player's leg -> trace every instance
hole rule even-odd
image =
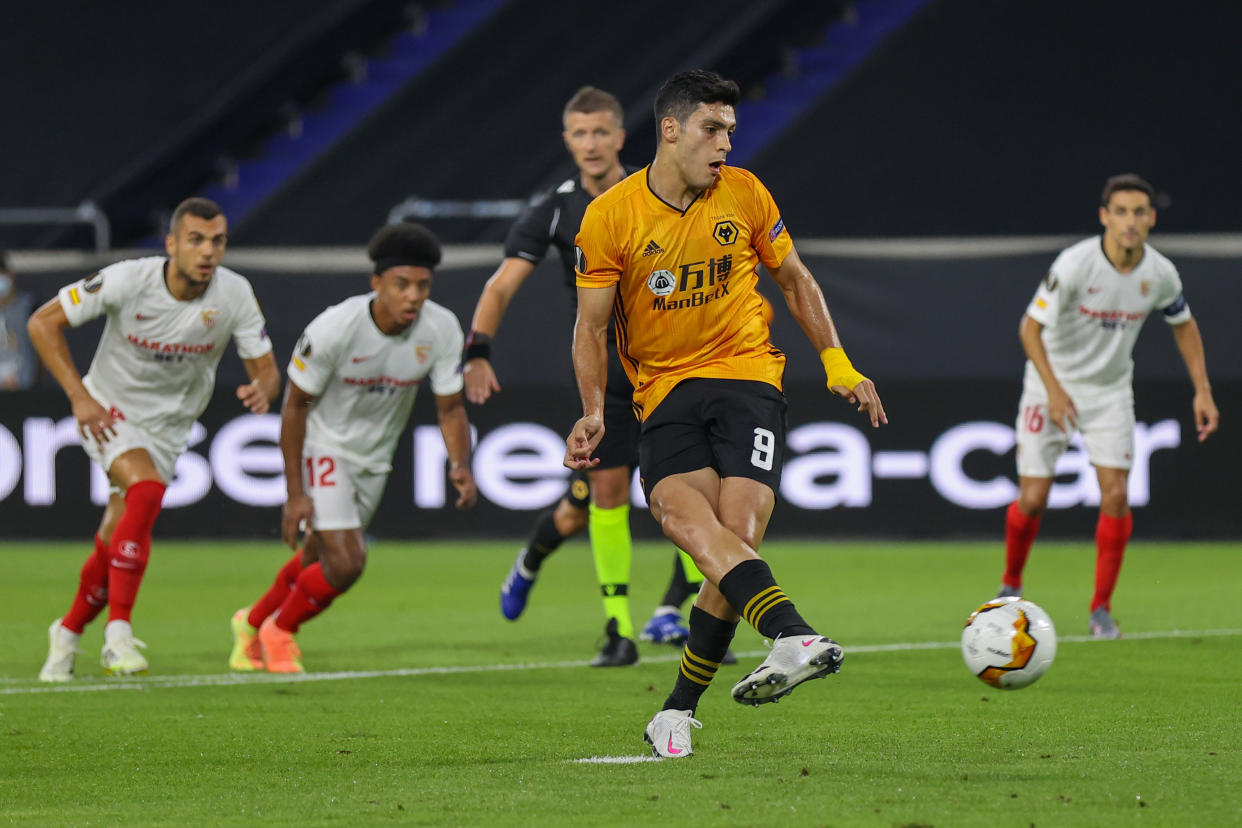
[[[306,542],[298,551],[294,552],[279,569],[271,586],[251,606],[238,609],[231,618],[230,626],[233,638],[233,646],[229,658],[230,669],[240,671],[265,670],[261,646],[258,637],[259,628],[268,617],[274,615],[293,589],[298,577],[304,568],[317,561],[317,546]]]
[[[596,666],[621,666],[636,663],[638,657],[628,593],[632,555],[632,541],[629,522],[631,475],[637,464],[638,425],[633,406],[633,391],[615,348],[610,346],[608,376],[604,400],[604,435],[594,454],[599,461],[598,466],[588,472],[591,491],[589,525],[592,553],[603,600],[606,619],[606,644],[592,664]]]
[[[309,456],[331,457],[336,472],[327,483],[311,486],[307,480],[307,491],[313,502],[312,530],[307,540],[304,564],[289,593],[277,610],[260,625],[258,635],[265,667],[269,672],[292,673],[303,672],[301,654],[294,637],[302,625],[327,609],[335,599],[353,585],[365,569],[367,551],[364,534],[386,485],[387,475],[374,473],[355,467],[343,458],[314,450],[308,443],[304,452]]]
[[[1038,532],[1042,516],[1045,510],[1053,478],[1019,475],[1019,497],[1007,508],[1005,526],[1006,564],[998,597],[1020,596],[1022,592],[1022,578],[1025,565]]]
[[[606,641],[601,651],[590,664],[599,667],[622,666],[636,663],[638,658],[628,594],[632,555],[632,542],[629,524],[630,498],[629,494],[630,466],[591,469],[588,474],[591,491],[588,528],[591,540],[591,546],[606,618]]]
[[[525,608],[543,562],[567,539],[586,529],[588,520],[589,484],[584,473],[577,473],[572,478],[569,488],[554,509],[544,512],[537,520],[525,546],[521,549],[500,590],[500,602],[502,613],[507,620],[517,620]]]
[[[314,547],[319,558],[300,572],[292,589],[275,614],[267,618],[259,628],[258,635],[265,668],[272,673],[300,673],[304,671],[295,637],[302,625],[326,611],[336,598],[348,590],[362,574],[366,560],[365,536],[361,527],[335,530],[316,530],[306,543]]]
[[[1097,466],[1096,470],[1101,493],[1101,504],[1095,537],[1097,549],[1094,590],[1090,607],[1091,611],[1089,629],[1095,638],[1119,638],[1122,634],[1111,614],[1111,600],[1119,575],[1126,547],[1132,531],[1133,520],[1127,497],[1128,469],[1112,468]]]
[[[1019,481],[1018,498],[1008,506],[1005,521],[1005,568],[998,597],[1021,596],[1023,572],[1040,525],[1055,472],[1056,461],[1068,445],[1069,435],[1047,419],[1047,402],[1041,395],[1027,391],[1021,397],[1016,425],[1016,456]]]
[[[110,482],[123,492],[124,504],[109,541],[109,574],[108,597],[109,616],[101,658],[106,674],[124,675],[146,672],[148,661],[138,650],[144,643],[134,637],[131,623],[133,607],[149,560],[153,526],[161,510],[167,480],[171,478],[175,456],[154,448],[131,448],[115,458],[108,468]]]
[[[69,611],[53,622],[49,628],[49,652],[39,676],[40,680],[48,682],[64,682],[72,679],[78,644],[86,626],[107,606],[109,559],[108,545],[113,531],[123,509],[124,502],[119,492],[111,492],[100,525],[94,537],[94,547],[81,568],[78,588]]]
[[[1094,637],[1112,639],[1121,637],[1121,631],[1111,615],[1111,600],[1121,568],[1126,546],[1132,531],[1132,516],[1128,501],[1127,489],[1129,469],[1132,463],[1135,420],[1132,395],[1110,395],[1102,400],[1088,400],[1080,406],[1080,425],[1086,450],[1096,470],[1101,496],[1100,509],[1095,536],[1097,549],[1094,590],[1090,608],[1089,629]]]

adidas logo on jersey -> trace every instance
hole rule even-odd
[[[644,249],[642,256],[643,258],[653,255],[660,254],[665,252],[663,248],[658,243],[653,240],[650,240]]]

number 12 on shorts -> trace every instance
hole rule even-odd
[[[753,466],[766,471],[772,470],[775,450],[775,436],[773,431],[757,426],[754,430],[754,448],[751,455],[751,462]]]
[[[335,466],[335,459],[330,456],[321,456],[317,458],[308,456],[304,459],[309,479],[309,486],[331,487],[337,485],[334,478]]]

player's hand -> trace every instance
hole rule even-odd
[[[91,396],[86,395],[72,401],[72,410],[79,427],[81,433],[92,438],[98,443],[103,444],[116,435],[114,419],[106,408]]]
[[[500,392],[501,388],[490,362],[486,359],[479,357],[468,361],[463,366],[463,373],[466,399],[475,404],[482,404],[494,393]]]
[[[313,514],[313,503],[307,495],[301,494],[289,498],[283,507],[281,525],[283,541],[293,550],[298,550],[304,535],[309,533]]]
[[[1063,388],[1048,389],[1048,419],[1065,433],[1070,433],[1076,426],[1078,414],[1075,404]]]
[[[238,398],[249,411],[254,414],[263,414],[269,410],[269,401],[266,395],[260,387],[258,380],[238,387],[236,394]]]
[[[1198,442],[1203,442],[1218,429],[1219,421],[1219,413],[1210,391],[1201,391],[1195,395],[1192,403],[1196,427],[1198,434]]]
[[[590,457],[604,435],[604,427],[602,415],[595,414],[582,417],[575,424],[567,439],[567,449],[564,461],[564,465],[573,470],[589,469],[598,465],[600,459]]]
[[[850,403],[858,406],[858,411],[869,414],[872,426],[876,427],[889,423],[884,408],[874,384],[870,379],[863,379],[852,390],[840,385],[829,387],[832,393],[845,399]]]
[[[459,496],[455,504],[456,509],[467,509],[473,507],[477,501],[477,486],[470,470],[464,467],[450,468],[449,475],[450,480],[456,489]]]

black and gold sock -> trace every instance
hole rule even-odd
[[[735,634],[737,622],[724,621],[697,607],[692,607],[689,614],[689,637],[683,651],[683,656],[674,688],[664,704],[663,709],[688,710],[694,711],[701,696],[715,676]]]
[[[718,587],[721,593],[748,623],[766,638],[774,639],[779,636],[808,635],[816,633],[798,613],[793,603],[776,583],[768,565],[762,559],[750,559],[738,564],[721,578]]]
[[[523,560],[523,565],[532,572],[537,572],[540,568],[544,559],[551,554],[566,540],[557,529],[554,517],[554,510],[548,510],[539,517],[526,545],[526,550]]]

